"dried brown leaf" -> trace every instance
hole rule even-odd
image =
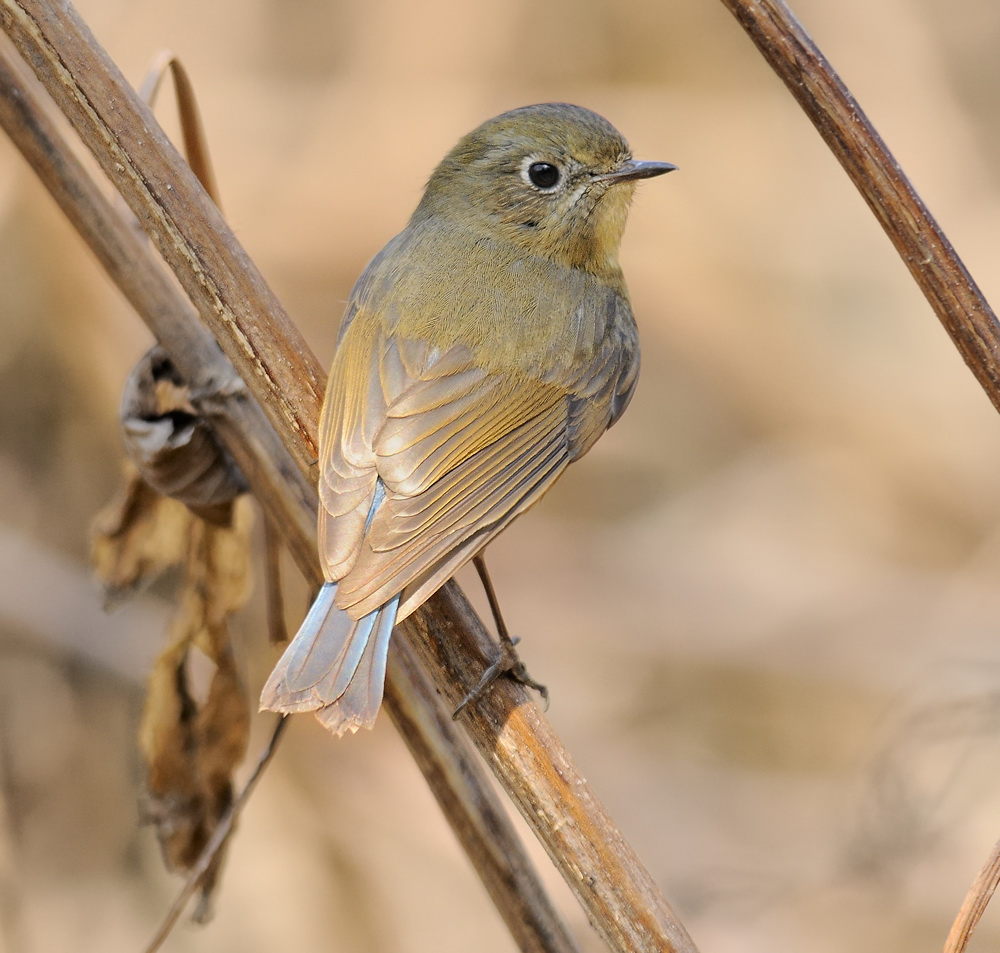
[[[91,560],[97,575],[104,587],[106,600],[113,602],[183,561],[189,548],[189,537],[193,516],[183,504],[160,495],[147,484],[132,464],[125,464],[125,485],[120,495],[98,514],[92,525]]]
[[[140,731],[140,745],[147,767],[145,816],[155,826],[166,863],[171,870],[190,870],[233,799],[232,773],[245,757],[249,731],[250,703],[238,676],[228,636],[227,618],[244,603],[248,590],[248,544],[250,511],[247,499],[238,503],[232,528],[221,528],[200,520],[192,520],[185,582],[178,612],[172,624],[169,645],[158,659],[151,674]],[[221,852],[201,883],[201,903],[195,917],[205,920],[222,857]],[[206,692],[198,693],[198,665],[214,669]]]
[[[251,707],[235,668],[227,621],[248,597],[250,506],[242,476],[193,405],[189,388],[162,347],[153,347],[136,365],[126,386],[120,415],[129,458],[124,495],[96,520],[91,555],[109,598],[128,592],[174,565],[183,567],[184,577],[168,643],[151,672],[139,739],[146,767],[145,817],[154,825],[167,868],[183,872],[192,869],[233,801],[233,773],[246,754]],[[194,918],[205,920],[225,851],[217,852],[200,882],[200,902]]]

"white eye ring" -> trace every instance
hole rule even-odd
[[[556,188],[563,179],[563,173],[560,167],[556,163],[530,156],[523,161],[521,175],[531,187],[540,191],[549,192]]]

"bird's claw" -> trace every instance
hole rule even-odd
[[[481,698],[492,684],[503,675],[507,675],[526,687],[533,689],[539,693],[544,701],[546,711],[549,703],[549,693],[547,687],[532,678],[514,648],[520,638],[513,638],[508,640],[501,639],[497,657],[486,669],[476,685],[468,693],[455,710],[452,717],[456,719],[469,704]]]

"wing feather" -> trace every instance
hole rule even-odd
[[[406,552],[419,547],[422,538],[428,534],[436,535],[448,532],[457,524],[483,518],[497,500],[504,498],[523,479],[527,479],[553,455],[565,454],[565,432],[554,413],[541,426],[525,427],[533,434],[522,442],[514,438],[503,447],[503,459],[483,460],[478,456],[470,458],[441,481],[415,497],[389,497],[373,522],[368,541],[374,553]],[[403,517],[399,512],[400,506],[413,515]]]
[[[392,382],[392,367],[384,375],[381,371],[381,338],[377,324],[353,313],[334,359],[320,422],[319,450],[320,454],[318,535],[319,551],[326,579],[334,582],[346,573],[357,558],[375,491],[378,475],[371,441],[385,414],[385,381]]]
[[[424,432],[422,438],[403,451],[392,453],[381,453],[382,439],[376,441],[377,466],[387,485],[400,496],[419,495],[465,460],[492,444],[503,441],[526,421],[539,414],[558,392],[554,387],[529,386],[512,390],[508,383],[493,375],[484,381],[481,387],[467,398],[461,398],[462,412],[456,415],[438,413],[442,408],[429,411],[411,423],[411,427]]]
[[[372,547],[377,550],[390,549],[404,541],[411,535],[424,530],[445,510],[458,504],[464,494],[479,492],[484,485],[495,478],[496,471],[502,466],[502,459],[520,456],[533,442],[542,440],[552,422],[544,415],[540,415],[522,425],[505,443],[486,447],[477,463],[478,473],[472,478],[460,469],[447,474],[438,481],[435,494],[423,493],[413,497],[397,497],[393,499],[393,520],[383,522],[372,536]]]
[[[421,577],[434,576],[439,586],[463,562],[514,517],[533,504],[569,463],[564,428],[549,428],[547,439],[536,441],[518,458],[508,462],[474,493],[459,493],[454,505],[444,509],[424,527],[390,549],[376,551],[371,544],[379,523],[394,521],[393,498],[390,494],[373,521],[372,530],[364,542],[356,564],[338,586],[338,605],[349,609],[350,615],[365,614],[367,606],[377,606]],[[461,464],[462,485],[476,480],[480,463],[476,456]],[[454,556],[472,536],[479,539],[479,544],[456,563]],[[437,495],[437,487],[426,492],[431,505]]]

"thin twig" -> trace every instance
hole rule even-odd
[[[841,79],[782,0],[722,0],[802,107],[873,211],[951,338],[994,406],[1000,411],[1000,323],[950,243],[896,161]]]
[[[265,513],[264,526],[264,549],[265,553],[264,574],[264,589],[269,639],[272,644],[280,644],[288,641],[288,634],[285,622],[284,595],[281,580],[281,536],[269,518]]]
[[[271,526],[279,527],[302,572],[317,586],[321,580],[316,559],[316,491],[289,455],[254,400],[246,400],[229,385],[236,373],[202,326],[194,309],[165,273],[145,240],[141,240],[90,178],[47,115],[48,106],[8,54],[8,40],[0,34],[0,122],[131,303],[168,350],[193,389],[208,395],[198,408],[212,415],[216,430],[243,471]],[[420,765],[452,828],[461,832],[473,864],[515,936],[522,938],[522,949],[534,953],[572,953],[575,948],[559,918],[506,815],[482,811],[491,796],[490,785],[481,772],[469,774],[471,747],[465,738],[450,729],[447,737],[435,731],[440,718],[415,719],[405,712],[437,702],[433,695],[408,698],[409,682],[398,683],[391,665],[384,698],[387,711],[411,744],[435,754]],[[406,662],[414,650],[401,640],[393,653]],[[220,403],[213,397],[220,389],[236,395]]]
[[[1000,841],[998,841],[986,863],[973,883],[952,926],[944,947],[943,953],[964,953],[976,927],[1000,882]]]
[[[236,821],[263,772],[273,757],[284,731],[287,717],[282,715],[277,722],[268,743],[263,750],[253,771],[240,793],[222,817],[195,863],[188,873],[186,881],[154,937],[145,949],[144,953],[156,953],[169,935],[191,897],[198,888],[202,880],[225,845],[233,830]]]
[[[261,278],[186,166],[68,3],[53,5],[37,0],[0,0],[0,23],[120,191],[190,295],[202,318],[212,329],[304,472],[314,460],[321,388],[318,365],[280,309]],[[533,703],[518,685],[502,679],[478,708],[462,717],[468,731],[578,897],[596,930],[615,951],[691,952],[694,945],[651,879]],[[450,698],[459,684],[466,693],[496,650],[478,618],[465,605],[455,584],[449,584],[402,627],[410,645],[420,650],[439,688]],[[394,687],[391,682],[385,700],[392,715]],[[312,555],[312,579],[318,574]],[[292,550],[302,552],[302,538]]]

